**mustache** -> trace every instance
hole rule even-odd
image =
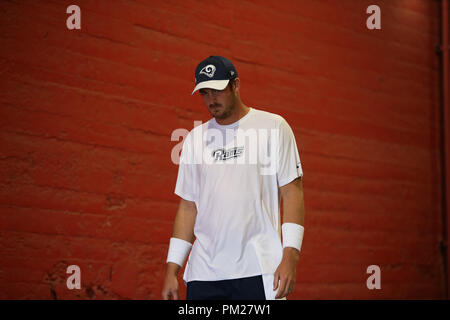
[[[222,104],[214,103],[212,104],[211,105],[210,103],[209,108],[216,107],[220,107],[221,105]]]

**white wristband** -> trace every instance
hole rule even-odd
[[[166,262],[170,262],[175,263],[181,266],[182,267],[187,256],[192,246],[193,245],[189,242],[178,238],[171,237],[170,241],[167,259]]]
[[[283,223],[282,227],[283,247],[283,248],[287,247],[291,247],[295,248],[300,251],[302,243],[304,231],[304,227],[298,224],[292,223]]]

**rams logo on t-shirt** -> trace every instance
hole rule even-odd
[[[226,149],[222,148],[214,150],[212,153],[212,157],[213,157],[215,161],[221,160],[223,161],[232,158],[236,158],[242,156],[244,148],[245,147],[232,147],[234,148]]]

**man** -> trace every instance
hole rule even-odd
[[[198,65],[195,72],[195,87],[193,93],[199,91],[206,106],[213,117],[207,122],[194,128],[186,137],[183,144],[175,192],[181,198],[175,220],[167,260],[166,273],[162,293],[163,299],[178,299],[178,273],[191,249],[184,276],[187,289],[187,299],[283,299],[293,291],[296,279],[296,267],[303,238],[304,210],[302,183],[302,169],[294,135],[289,125],[281,116],[244,105],[240,97],[240,80],[234,66],[228,59],[218,56],[210,56]],[[280,204],[283,200],[283,223],[280,229]]]

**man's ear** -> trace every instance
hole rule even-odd
[[[233,88],[233,92],[238,93],[239,93],[240,89],[240,80],[237,76],[234,80]]]

